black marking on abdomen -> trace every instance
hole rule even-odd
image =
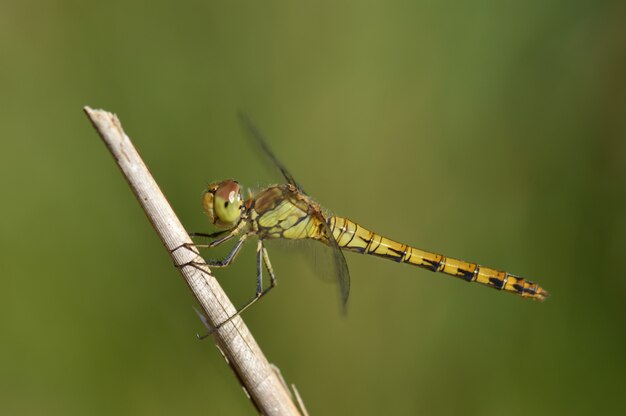
[[[490,279],[489,277],[489,282],[490,282],[492,286],[498,289],[502,289],[502,288],[504,285],[504,281],[503,281],[498,278],[491,277]]]
[[[362,241],[366,243],[364,247],[350,247],[350,249],[355,251],[361,254],[367,253],[370,254],[367,250],[372,241],[372,237],[373,235],[370,231],[370,238],[366,239],[363,238],[359,236],[359,237]],[[355,234],[356,236],[356,231]]]
[[[365,248],[359,247],[349,247],[343,246],[341,247],[345,247],[350,250],[356,252],[360,254],[365,254]]]
[[[513,287],[516,291],[518,294],[528,293],[531,295],[535,295],[537,292],[537,287],[534,282],[515,276],[518,280],[519,278],[518,283],[513,284]],[[525,287],[524,284],[528,285],[528,287]]]
[[[475,273],[468,270],[460,269],[458,269],[456,276],[466,281],[471,282],[475,279],[474,278]]]
[[[432,261],[427,259],[423,259],[424,263],[427,263],[425,264],[420,264],[417,266],[431,271],[436,272],[440,269],[441,263],[436,261]]]
[[[525,292],[524,286],[517,283],[516,282],[513,286],[517,293],[521,293],[520,294]]]
[[[389,246],[388,250],[396,254],[397,256],[399,256],[394,259],[398,262],[401,262],[404,257],[406,253],[406,251],[402,251],[394,249],[390,247]],[[389,256],[392,257],[394,256]]]

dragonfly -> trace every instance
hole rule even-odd
[[[308,195],[270,149],[265,138],[245,114],[239,113],[240,120],[248,133],[282,174],[286,183],[271,185],[243,199],[241,186],[235,179],[228,179],[210,184],[203,194],[202,203],[204,211],[210,221],[219,231],[212,233],[189,233],[193,237],[204,237],[214,239],[208,244],[193,244],[197,248],[213,248],[237,237],[237,241],[225,258],[218,260],[204,259],[210,267],[227,267],[235,260],[245,242],[253,237],[257,238],[256,260],[257,284],[254,297],[230,317],[220,324],[217,329],[247,309],[276,286],[276,277],[264,241],[275,239],[300,240],[305,239],[317,241],[329,247],[332,254],[331,269],[339,284],[342,304],[345,311],[350,289],[350,275],[343,251],[375,256],[455,277],[467,282],[475,282],[498,290],[512,293],[525,298],[542,301],[549,296],[548,292],[534,282],[507,272],[434,253],[392,240],[366,228],[347,218],[328,214],[315,200]],[[263,268],[269,273],[270,285],[263,289]]]

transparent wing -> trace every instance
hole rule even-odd
[[[295,254],[302,258],[297,259],[308,266],[314,276],[326,283],[331,283],[335,287],[338,283],[339,294],[343,312],[345,313],[346,309],[346,304],[349,294],[350,278],[347,265],[342,257],[344,253],[340,250],[338,255],[337,250],[329,245],[311,239],[293,240],[280,240],[267,240],[267,247],[274,252],[278,251],[282,254],[293,256]]]
[[[340,291],[341,300],[343,311],[345,314],[347,310],[347,304],[350,288],[350,279],[349,270],[344,255],[335,239],[331,230],[327,222],[324,221],[326,235],[328,236],[328,242],[332,252],[334,272],[338,280]]]
[[[266,140],[251,120],[245,113],[240,111],[238,114],[240,121],[248,134],[261,148],[265,154],[281,172],[283,176],[288,183],[294,185],[299,190],[304,193],[306,193],[296,181],[289,171],[285,167],[276,157],[267,144]]]
[[[342,306],[345,314],[350,288],[350,277],[348,267],[344,255],[334,237],[332,231],[326,221],[322,216],[319,221],[324,224],[328,245],[330,248],[330,274],[335,276],[339,284]],[[290,172],[286,168],[278,159],[271,150],[268,145],[266,140],[248,116],[244,113],[240,111],[238,115],[241,122],[249,136],[260,146],[264,153],[280,171],[287,182],[293,185],[302,193],[306,193]]]

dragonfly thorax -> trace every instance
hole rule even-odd
[[[203,195],[203,206],[205,213],[213,224],[219,227],[226,228],[231,228],[239,222],[242,214],[243,199],[241,193],[241,188],[237,181],[229,179],[223,181],[210,184]]]

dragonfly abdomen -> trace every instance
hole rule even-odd
[[[496,289],[503,290],[525,297],[541,300],[547,299],[548,293],[537,284],[523,278],[501,271],[456,259],[450,258],[396,242],[373,232],[348,219],[340,217],[330,217],[328,223],[339,246],[343,249],[355,252],[381,257],[398,262],[411,264],[430,271],[439,272],[470,282],[476,282]]]

